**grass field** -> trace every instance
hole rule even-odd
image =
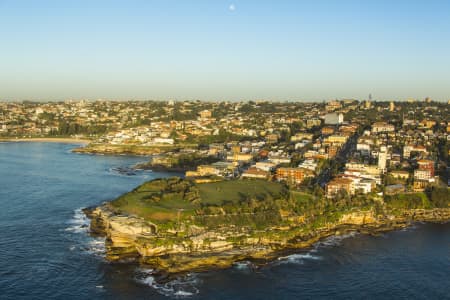
[[[268,199],[270,198],[274,199],[283,197],[284,190],[284,186],[275,182],[270,182],[263,180],[233,180],[231,181],[225,181],[210,183],[198,184],[197,187],[199,191],[201,200],[202,203],[208,205],[221,205],[225,202],[231,202],[236,204],[249,198],[254,198],[260,200]]]
[[[298,202],[304,203],[308,203],[314,200],[314,196],[310,194],[302,192],[296,191],[291,191],[291,197]]]
[[[111,202],[112,205],[124,212],[136,215],[155,221],[175,221],[178,217],[181,210],[185,216],[191,214],[197,206],[191,202],[186,200],[184,192],[189,186],[179,179],[172,178],[165,180],[156,180],[145,183],[130,192],[123,195]]]
[[[235,180],[210,183],[196,184],[190,181],[180,179],[174,178],[156,180],[145,183],[130,192],[123,195],[110,203],[121,212],[137,215],[155,221],[166,222],[171,221],[175,221],[180,217],[190,216],[194,214],[197,208],[208,206],[219,206],[232,203],[238,207],[241,202],[252,198],[258,200],[268,200],[284,198],[286,194],[286,189],[282,184],[260,180]]]

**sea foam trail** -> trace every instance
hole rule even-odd
[[[294,254],[282,257],[277,258],[277,264],[286,264],[290,263],[301,264],[306,260],[320,260],[323,258],[322,257],[315,255],[311,254],[312,251],[302,254]]]
[[[165,296],[179,299],[191,297],[199,293],[199,289],[198,286],[201,282],[197,275],[193,273],[185,274],[187,275],[180,276],[168,282],[159,283],[155,277],[153,269],[146,269],[138,268],[136,272],[135,278],[137,282],[150,287],[159,293]]]
[[[297,253],[283,257],[279,257],[275,263],[275,265],[284,264],[302,264],[308,260],[320,260],[323,258],[317,254],[321,248],[328,248],[337,246],[341,244],[343,240],[356,236],[357,234],[356,232],[352,232],[347,234],[341,235],[331,236],[323,240],[316,243],[311,250],[305,253]]]

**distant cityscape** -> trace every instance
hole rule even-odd
[[[155,101],[132,101],[124,102],[102,101],[30,102],[0,102],[0,135],[3,139],[49,137],[89,138],[92,142],[86,149],[101,145],[114,147],[119,153],[122,146],[128,154],[136,149],[136,154],[142,154],[142,149],[157,149],[150,166],[182,169],[187,177],[199,182],[205,182],[241,178],[255,178],[273,181],[282,181],[294,188],[322,190],[326,197],[343,197],[363,194],[378,195],[423,191],[432,186],[449,185],[449,142],[450,138],[449,103],[435,102],[427,98],[423,101],[392,102],[347,100],[336,100],[318,103],[253,101],[245,102]]]

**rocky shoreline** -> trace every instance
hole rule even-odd
[[[168,146],[160,146],[156,147],[150,146],[121,145],[103,144],[89,144],[89,145],[82,147],[75,148],[71,151],[75,153],[86,154],[92,154],[115,155],[132,155],[147,156],[160,154],[174,149],[174,147]]]
[[[136,261],[150,266],[162,272],[170,274],[192,271],[200,271],[212,268],[226,268],[239,261],[248,260],[260,262],[267,262],[302,248],[306,248],[329,236],[346,234],[352,232],[357,232],[365,234],[374,234],[404,228],[415,222],[431,222],[444,223],[450,221],[450,208],[422,209],[405,210],[397,214],[386,213],[376,216],[373,210],[363,211],[354,211],[344,215],[337,221],[328,223],[326,226],[314,229],[307,228],[303,222],[287,228],[269,228],[262,232],[252,233],[232,225],[215,230],[210,230],[187,224],[179,231],[167,231],[148,221],[135,216],[118,214],[107,202],[101,206],[83,210],[91,221],[90,228],[91,234],[105,237],[106,249],[106,258],[110,261]]]
[[[132,167],[133,169],[138,170],[150,170],[156,172],[165,172],[176,173],[180,173],[184,174],[185,172],[190,170],[194,170],[194,168],[184,167],[171,167],[160,164],[142,163],[143,164],[138,164]]]

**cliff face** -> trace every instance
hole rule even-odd
[[[169,151],[175,147],[161,146],[156,146],[152,147],[146,146],[121,145],[105,144],[90,144],[86,146],[73,149],[72,151],[76,153],[91,154],[109,154],[114,155],[119,154],[142,155],[151,155],[163,153]]]
[[[411,222],[417,221],[444,222],[450,220],[450,208],[441,209],[417,210],[406,210],[396,214],[375,215],[374,211],[356,211],[344,214],[337,220],[318,228],[310,228],[304,222],[294,223],[290,226],[268,228],[262,231],[258,231],[226,224],[214,230],[188,224],[180,224],[178,230],[166,230],[139,217],[118,215],[107,204],[91,210],[86,210],[86,214],[91,218],[91,233],[106,236],[107,259],[113,261],[132,259],[136,259],[143,263],[150,264],[156,268],[171,273],[214,267],[227,267],[237,261],[247,259],[256,259],[269,260],[275,258],[281,251],[309,246],[327,236],[354,231],[365,233],[373,233],[405,227]]]

